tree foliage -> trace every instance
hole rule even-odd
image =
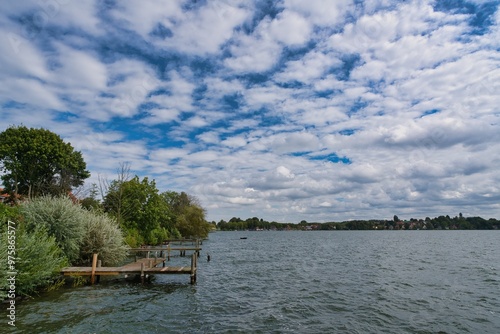
[[[320,230],[421,230],[450,230],[483,229],[500,229],[500,221],[494,218],[491,218],[487,220],[480,217],[464,217],[460,215],[453,218],[449,216],[440,216],[432,219],[428,217],[424,219],[416,219],[412,218],[408,221],[401,221],[399,218],[390,220],[353,220],[340,222],[310,223],[304,220],[297,224],[270,222],[255,217],[244,220],[237,217],[233,217],[227,222],[223,220],[216,224],[217,228],[221,230],[256,230],[260,229],[271,230],[303,230],[307,229]]]
[[[192,238],[206,238],[212,226],[205,221],[205,211],[200,204],[198,198],[191,196],[184,192],[179,193],[171,191],[162,194],[172,209],[175,217],[176,226],[182,236]]]
[[[0,162],[1,169],[4,174],[1,178],[7,191],[11,193],[23,195],[29,198],[43,194],[59,195],[68,193],[74,187],[81,186],[90,175],[86,168],[81,152],[74,150],[70,143],[65,143],[57,134],[45,129],[28,128],[24,126],[13,126],[0,133]]]
[[[119,219],[120,224],[125,231],[127,243],[131,246],[136,246],[142,244],[158,244],[169,238],[189,237],[198,238],[206,237],[211,227],[205,220],[205,211],[199,203],[198,199],[183,192],[168,191],[160,194],[155,182],[150,180],[146,177],[141,180],[136,176],[128,181],[115,180],[111,182],[103,202],[104,210]]]
[[[113,215],[120,220],[120,224],[126,232],[127,236],[127,243],[132,246],[136,246],[143,243],[150,244],[157,244],[162,242],[169,237],[171,233],[175,233],[174,221],[170,206],[159,193],[155,181],[151,181],[146,177],[141,180],[137,176],[126,182],[112,181],[103,203],[105,211]]]

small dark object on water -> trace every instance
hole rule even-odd
[[[247,237],[240,237],[240,239],[247,239]]]
[[[210,258],[210,254],[207,254],[207,262],[210,262],[211,256]]]

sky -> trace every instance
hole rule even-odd
[[[133,174],[155,180],[159,191],[183,191],[197,197],[207,212],[207,220],[259,217],[269,221],[296,223],[367,219],[418,218],[462,215],[500,218],[500,13],[498,1],[356,0],[225,0],[215,1],[159,0],[81,0],[6,1],[0,14],[0,132],[13,125],[50,129],[81,152],[92,175],[86,182],[87,189],[100,178],[114,179],[120,164],[129,163]]]

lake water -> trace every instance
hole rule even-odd
[[[15,331],[5,330],[8,333],[298,333],[500,333],[500,231],[319,231],[315,232],[215,232],[204,242],[196,285],[189,285],[189,276],[158,275],[152,283],[143,285],[123,279],[102,282],[98,285],[60,290],[17,305],[17,326]],[[207,251],[211,256],[211,262],[206,261]]]

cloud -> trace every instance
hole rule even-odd
[[[100,19],[95,15],[98,13],[97,1],[91,0],[75,4],[64,0],[54,0],[52,1],[29,1],[10,3],[3,8],[4,15],[10,18],[18,18],[23,17],[30,21],[31,25],[22,27],[17,27],[13,32],[26,39],[34,39],[40,37],[43,31],[55,27],[62,27],[66,29],[76,29],[80,31],[92,34],[101,34],[102,32],[99,28]]]
[[[315,51],[311,51],[299,60],[287,62],[285,70],[275,76],[276,80],[285,82],[292,81],[299,81],[307,84],[312,82],[315,79],[321,78],[325,73],[327,71],[331,70],[332,67],[339,67],[343,63],[334,56]]]
[[[6,80],[6,79],[1,80],[0,93],[4,102],[15,101],[22,104],[31,104],[42,108],[59,109],[64,109],[64,103],[62,103],[55,93],[49,89],[40,82],[38,80],[30,79],[15,78],[15,79]]]
[[[231,53],[233,57],[225,59],[224,64],[232,70],[239,72],[264,72],[271,69],[277,62],[281,54],[282,49],[279,44],[268,36],[251,36],[243,35],[238,40],[237,44],[233,45],[231,49]]]
[[[327,0],[315,0],[306,2],[299,0],[285,0],[284,5],[285,8],[298,12],[305,16],[310,23],[320,26],[335,26],[345,20],[345,14],[353,9],[353,0],[346,0],[336,1],[333,3]]]
[[[233,57],[225,59],[225,64],[230,68],[238,72],[263,72],[271,69],[277,62],[281,54],[283,47],[294,47],[303,45],[307,41],[312,29],[311,25],[301,16],[294,12],[290,12],[285,10],[273,19],[267,17],[260,22],[251,35],[244,34],[240,34],[236,41],[231,47],[231,53]]]
[[[174,49],[178,52],[200,55],[218,53],[222,44],[231,38],[235,29],[246,21],[250,12],[246,7],[246,2],[237,4],[222,2],[209,2],[201,6],[195,6],[194,10],[184,11],[182,1],[148,1],[138,4],[132,1],[126,1],[113,11],[114,17],[125,22],[124,26],[137,32],[146,40],[163,49]]]
[[[287,46],[296,46],[301,45],[307,42],[312,30],[310,23],[297,13],[285,10],[278,15],[275,19],[269,22],[269,27],[263,27],[262,29],[268,30],[271,36],[275,41],[280,42]]]
[[[106,66],[93,56],[85,52],[79,51],[60,44],[57,48],[59,53],[57,67],[52,74],[54,78],[52,80],[56,86],[57,85],[74,89],[87,89],[100,91],[106,89],[108,77]]]

